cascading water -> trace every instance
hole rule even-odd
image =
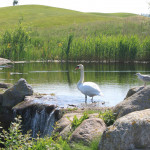
[[[57,114],[58,110],[56,108],[55,110],[56,106],[52,105],[34,104],[32,103],[31,105],[24,107],[23,108],[19,106],[19,107],[14,109],[14,115],[15,117],[19,115],[22,117],[22,127],[23,133],[27,133],[27,131],[31,131],[32,137],[36,138],[38,133],[41,136],[39,137],[43,137],[47,135],[50,136],[53,130],[54,125],[57,120]]]

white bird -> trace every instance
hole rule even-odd
[[[136,74],[140,80],[144,82],[144,88],[146,86],[146,82],[150,82],[150,76],[148,75],[143,75],[140,73],[136,73]]]
[[[93,97],[97,95],[101,96],[103,95],[98,85],[93,82],[84,82],[84,66],[81,64],[79,64],[75,69],[75,70],[80,69],[80,71],[81,73],[79,82],[77,83],[77,87],[85,96],[85,102],[87,102],[87,96],[92,97],[91,101],[93,102]]]

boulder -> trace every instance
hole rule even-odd
[[[83,115],[83,113],[75,112],[77,113],[68,113],[64,114],[62,118],[57,121],[54,133],[58,132],[60,136],[62,136],[63,139],[69,138],[68,137],[71,131],[72,133],[73,131],[71,127],[71,120],[72,122],[75,115],[78,119],[82,117]],[[93,113],[95,114],[91,114],[90,113],[89,118],[94,118],[98,117],[98,113]]]
[[[114,107],[113,111],[114,111],[115,114],[116,112],[117,118],[119,118],[125,115],[134,111],[142,110],[150,108],[150,86],[148,86],[140,90],[131,96],[127,98],[123,101]]]
[[[99,118],[91,118],[84,120],[79,127],[78,126],[72,134],[70,140],[71,142],[75,141],[73,142],[82,142],[86,145],[87,145],[95,138],[99,137],[103,132],[106,128],[106,126],[103,120]]]
[[[7,107],[12,107],[24,100],[25,96],[28,96],[33,94],[33,91],[31,86],[27,83],[25,79],[21,78],[22,79],[19,79],[17,83],[12,87],[5,91],[2,95],[3,99],[2,102],[2,106]]]
[[[145,87],[141,86],[139,87],[134,87],[130,89],[129,90],[125,98],[125,99],[131,96],[144,88]]]
[[[149,150],[150,148],[150,133],[149,135],[150,127],[150,109],[145,109],[147,110],[137,111],[133,112],[122,117],[116,120],[114,124],[113,125],[109,127],[104,131],[99,144],[99,150],[141,150]]]
[[[12,86],[12,84],[6,83],[0,83],[0,88],[2,88],[6,89]]]

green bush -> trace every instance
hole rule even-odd
[[[58,138],[56,138],[58,139],[54,141],[52,137],[43,137],[45,138],[40,138],[36,139],[36,140],[32,146],[32,147],[29,148],[29,150],[52,150],[50,149],[55,150],[71,150],[71,149],[68,143],[60,137]]]
[[[99,112],[99,118],[103,119],[106,125],[109,126],[113,124],[116,119],[115,115],[114,114],[111,110],[106,110],[103,112]]]
[[[2,149],[6,149],[11,150],[17,149],[21,149],[25,150],[31,147],[32,147],[33,141],[29,132],[28,133],[24,135],[22,134],[21,125],[21,117],[17,117],[19,118],[15,118],[15,122],[12,122],[9,129],[7,130],[9,131],[4,130],[3,129],[1,134],[0,135],[0,139],[1,137],[0,143],[4,145],[5,148]]]

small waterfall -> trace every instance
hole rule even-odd
[[[39,137],[43,137],[47,135],[50,136],[53,130],[53,125],[54,127],[55,122],[57,119],[57,111],[54,106],[53,110],[50,105],[50,109],[48,106],[44,107],[43,106],[38,107],[32,106],[33,107],[28,107],[24,109],[18,110],[14,110],[15,118],[17,115],[21,115],[22,117],[22,125],[23,133],[27,133],[27,131],[31,130],[32,137],[36,138],[38,133],[41,136]]]
[[[45,124],[43,135],[51,135],[51,134],[53,130],[53,128],[55,121],[54,111],[52,111],[52,112],[49,116],[46,122],[46,126]]]

